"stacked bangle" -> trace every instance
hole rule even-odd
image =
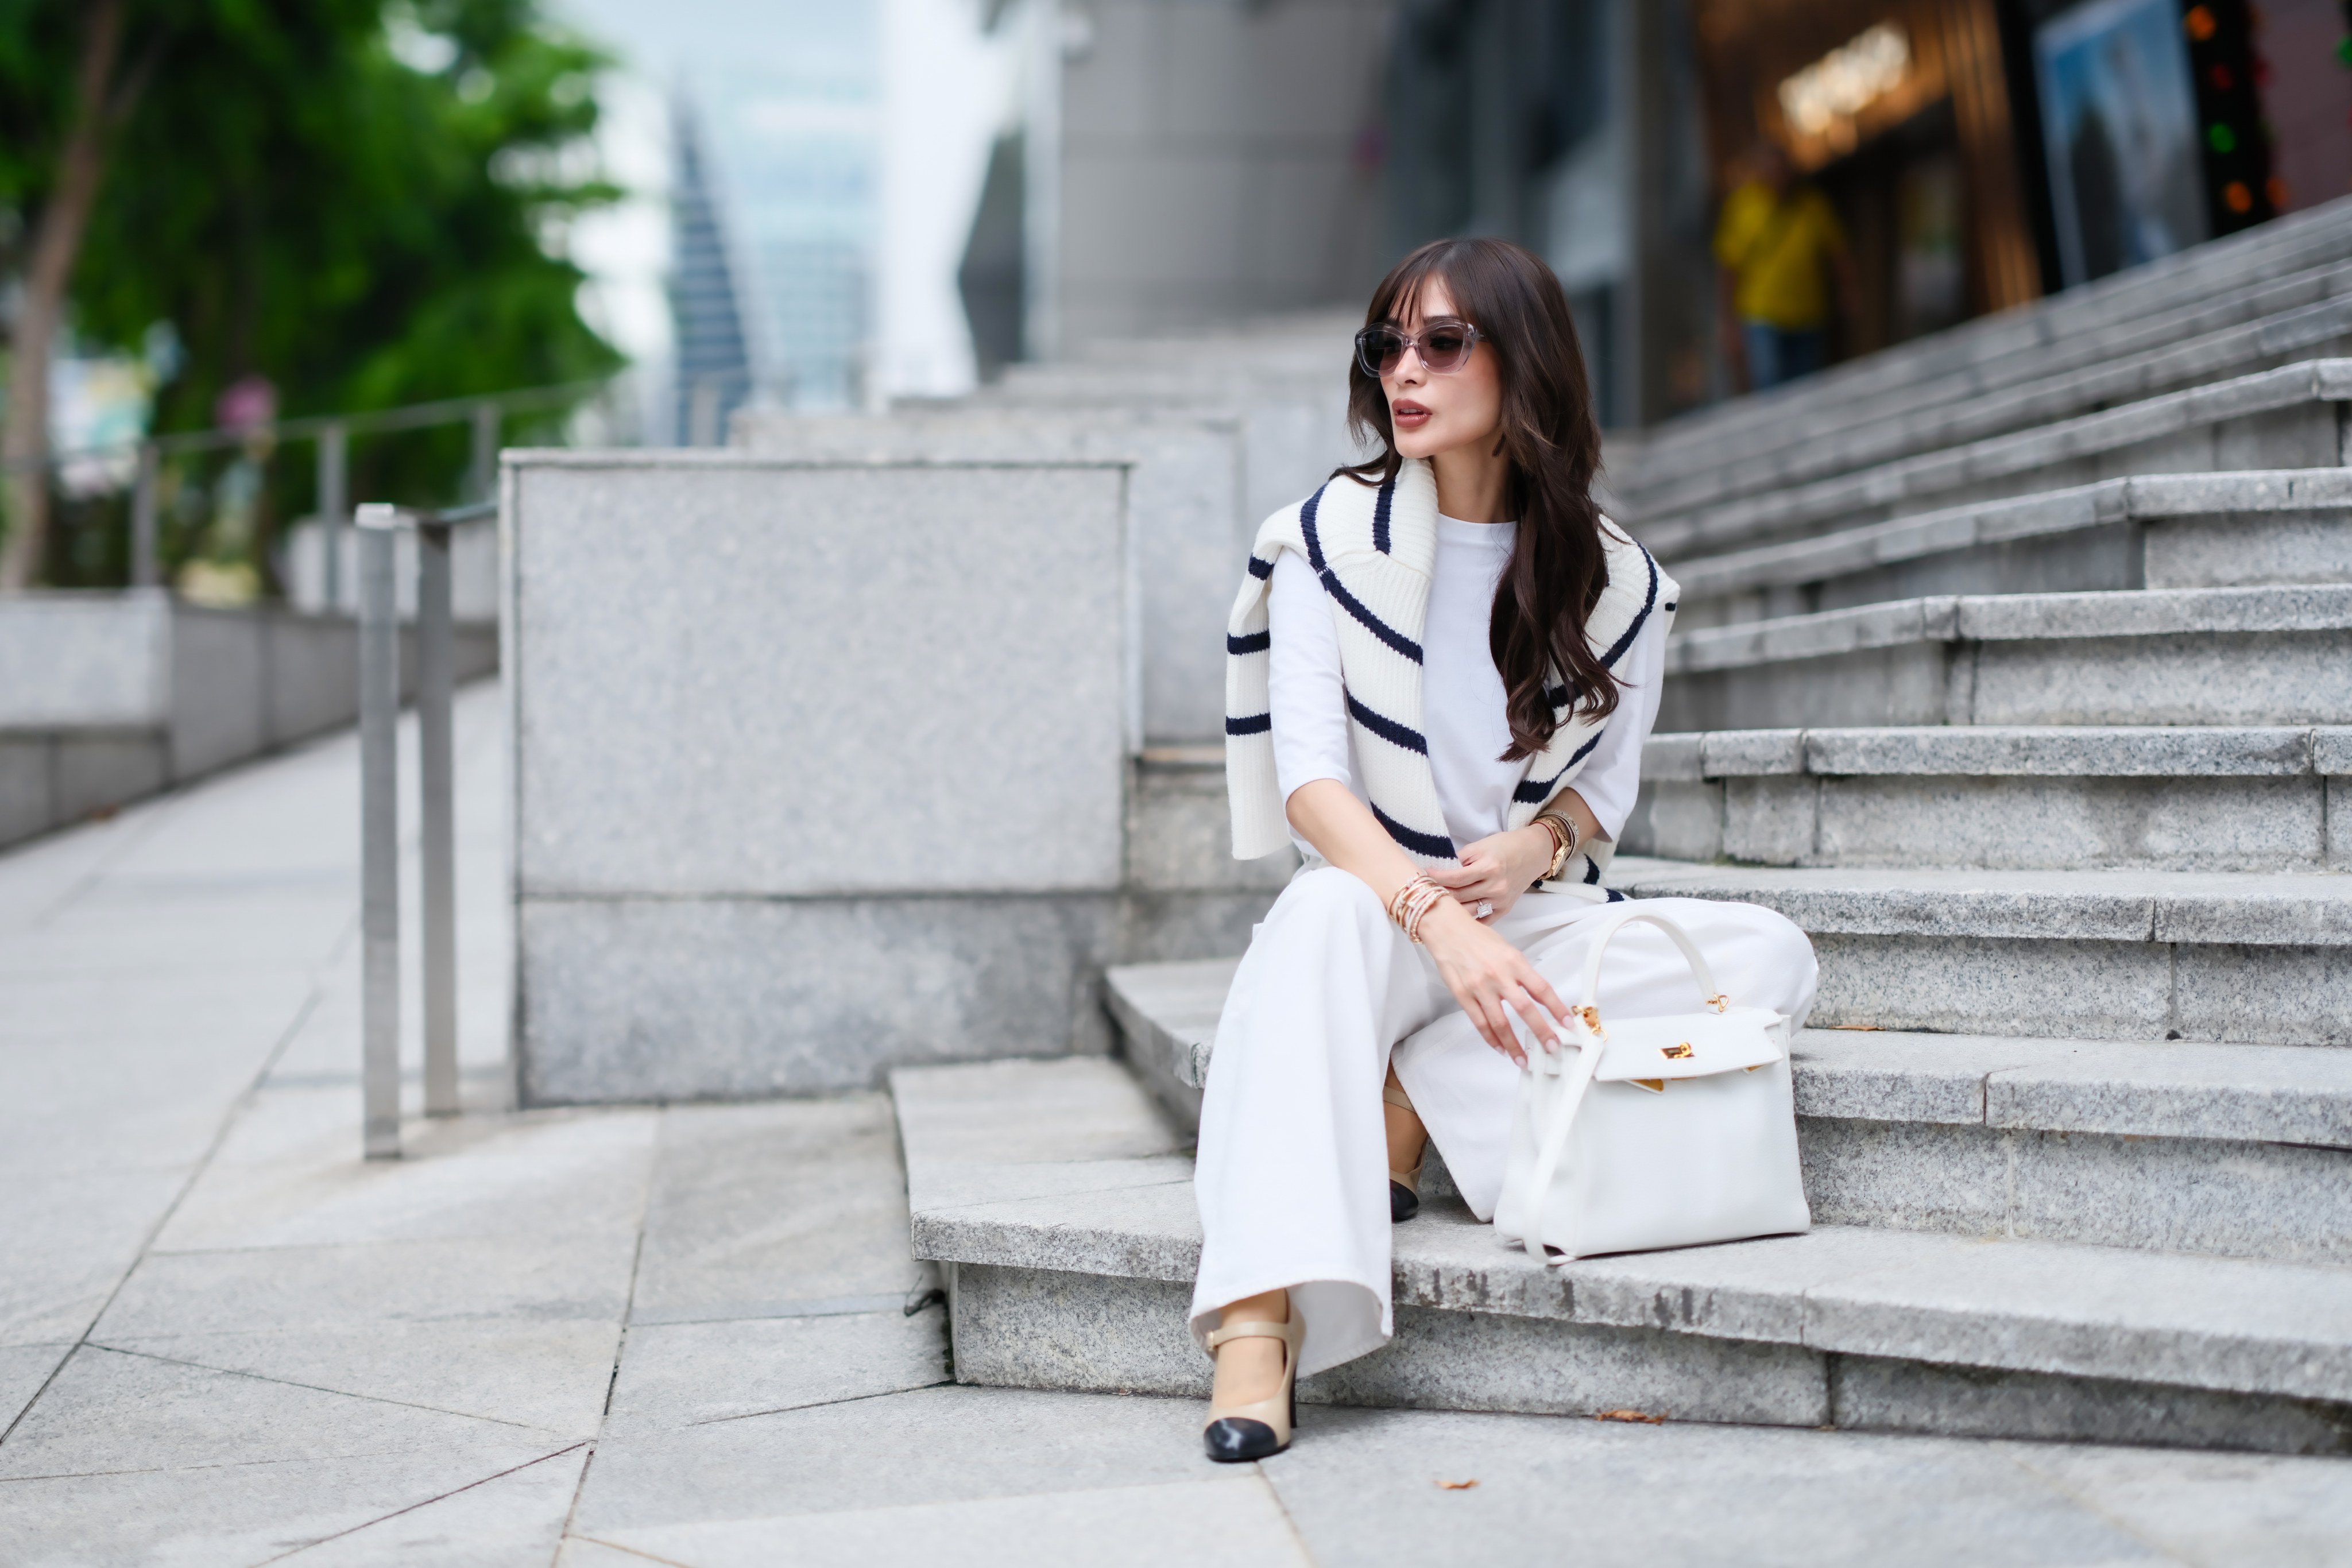
[[[1426,874],[1419,874],[1398,890],[1389,903],[1388,913],[1411,942],[1421,943],[1419,930],[1424,915],[1450,894]]]
[[[1535,825],[1543,827],[1554,841],[1553,857],[1540,880],[1548,882],[1559,879],[1576,851],[1581,834],[1574,821],[1557,811],[1547,811],[1535,818]]]

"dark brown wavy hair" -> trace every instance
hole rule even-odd
[[[1565,698],[1595,720],[1607,717],[1619,704],[1618,682],[1588,644],[1586,622],[1607,581],[1601,517],[1590,491],[1600,465],[1601,442],[1584,359],[1563,291],[1550,267],[1527,249],[1498,238],[1433,241],[1408,255],[1378,284],[1366,314],[1366,325],[1402,324],[1430,279],[1443,281],[1457,317],[1474,325],[1496,358],[1501,391],[1498,448],[1510,458],[1505,501],[1517,526],[1512,554],[1497,585],[1489,633],[1491,653],[1505,685],[1512,743],[1500,760],[1517,761],[1541,751],[1558,727],[1559,679],[1566,685]],[[1351,361],[1349,426],[1361,443],[1379,437],[1383,455],[1336,471],[1371,486],[1392,482],[1402,466],[1382,383]]]

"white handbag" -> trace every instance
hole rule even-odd
[[[1635,908],[1619,915],[1600,933],[1586,967],[1580,1001],[1563,1037],[1577,1050],[1529,1048],[1513,1122],[1506,1173],[1494,1219],[1500,1234],[1520,1238],[1530,1256],[1545,1259],[1547,1244],[1567,1259],[1708,1243],[1808,1230],[1811,1219],[1800,1170],[1785,1015],[1736,1004],[1718,993],[1708,966],[1686,933],[1668,918]],[[1639,921],[1658,926],[1672,938],[1690,965],[1706,1011],[1604,1020],[1596,1006],[1606,946],[1626,925]]]

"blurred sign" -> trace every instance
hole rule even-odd
[[[1908,37],[1899,24],[1883,21],[1781,81],[1777,91],[1787,123],[1801,137],[1816,138],[1827,135],[1839,121],[1850,121],[1864,109],[1901,86],[1910,68],[1912,57]]]

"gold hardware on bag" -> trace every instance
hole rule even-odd
[[[1596,1007],[1587,1005],[1572,1009],[1575,1015],[1581,1020],[1588,1031],[1601,1038],[1606,1039]]]
[[[1665,1087],[1665,1081],[1662,1079],[1631,1079],[1623,1081],[1636,1087],[1655,1093],[1664,1093]]]
[[[1692,1058],[1695,1054],[1694,1048],[1686,1041],[1661,1049],[1660,1053],[1663,1057],[1673,1060],[1684,1060]]]
[[[1727,1010],[1728,1004],[1728,998],[1726,994],[1718,993],[1704,999],[1719,1015]]]

